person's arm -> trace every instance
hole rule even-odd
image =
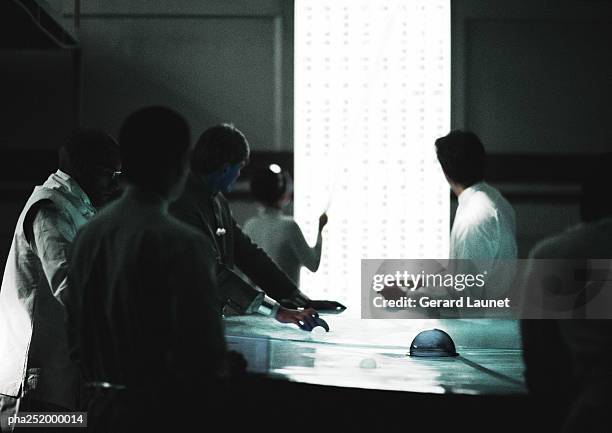
[[[293,220],[290,229],[290,234],[291,238],[290,243],[293,250],[300,263],[312,272],[316,272],[320,264],[322,248],[322,231],[327,222],[327,217],[324,213],[320,218],[316,243],[314,247],[310,247],[310,246],[305,239],[301,230],[297,223]]]
[[[84,266],[79,262],[83,255],[79,251],[79,237],[83,232],[79,232],[73,240],[72,249],[74,256],[74,260],[71,260],[68,267],[67,280],[67,285],[68,289],[63,292],[63,301],[66,313],[65,319],[65,326],[67,338],[69,357],[75,364],[79,366],[83,379],[89,381],[92,379],[89,374],[84,368],[81,357],[81,347],[80,332],[82,329],[82,321],[83,313],[81,289],[71,289],[74,287],[79,287],[79,280],[76,275],[85,271]]]
[[[223,296],[234,309],[243,314],[247,314],[256,312],[261,314],[275,316],[278,311],[279,306],[277,302],[269,297],[264,293],[246,282],[232,270],[223,266],[219,266],[217,277],[220,291]],[[215,238],[209,220],[190,195],[185,195],[170,205],[170,210],[173,216],[197,230],[204,236],[207,245],[215,254],[221,263],[221,254],[216,243],[220,241]],[[226,213],[231,224],[235,224],[228,207]]]
[[[67,286],[67,275],[71,253],[72,243],[77,231],[67,214],[59,209],[51,202],[44,202],[35,209],[31,227],[25,227],[26,233],[30,233],[28,241],[35,251],[41,262],[44,274],[54,296],[63,303],[64,290]]]
[[[271,296],[265,295],[261,300],[259,305],[252,304],[251,309],[255,312],[273,317],[279,322],[294,324],[306,331],[311,331],[316,325],[315,319],[318,315],[314,309],[308,308],[301,310],[296,310],[285,308],[279,305],[278,301],[286,299],[301,298],[309,299],[300,292],[295,284],[274,262],[263,250],[253,243],[249,237],[245,234],[232,218],[236,264],[252,281],[263,289]]]
[[[457,234],[457,238],[454,244],[454,248],[451,252],[451,259],[474,260],[484,260],[494,258],[499,248],[499,237],[496,232],[497,230],[497,225],[495,220],[483,220],[462,227]]]

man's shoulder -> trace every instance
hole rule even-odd
[[[559,234],[544,239],[539,241],[531,250],[528,257],[535,259],[539,259],[558,258],[559,256],[563,256],[563,254],[560,254],[562,247],[566,245],[567,241],[563,237],[561,234]]]
[[[202,232],[198,230],[194,227],[188,224],[172,215],[168,215],[167,219],[162,222],[164,227],[164,231],[165,235],[178,238],[184,241],[200,240],[203,236]]]
[[[480,226],[496,220],[498,216],[498,209],[490,195],[482,191],[477,191],[472,196],[466,206],[462,207],[461,212],[457,214],[456,219],[458,223],[457,228],[462,228],[466,230]]]
[[[499,219],[501,215],[506,215],[513,219],[515,212],[512,206],[499,190],[487,184],[485,188],[475,192],[470,202],[471,213],[470,211],[469,213],[472,218],[483,222],[490,219]]]
[[[25,215],[24,216],[26,222],[28,221],[32,222],[36,218],[46,218],[50,217],[57,218],[68,218],[68,213],[66,209],[49,199],[41,199],[24,208]]]
[[[132,225],[127,233],[125,228],[117,228],[124,233],[119,236],[123,239],[140,244],[143,249],[148,250],[156,250],[161,256],[168,257],[176,255],[180,255],[187,251],[191,254],[202,253],[203,250],[212,249],[207,238],[197,229],[168,214],[159,214],[161,215],[150,216],[145,219],[137,227]],[[107,229],[103,236],[115,236]],[[90,230],[95,230],[94,226]]]
[[[40,210],[50,213],[57,213],[65,216],[69,216],[69,207],[74,207],[73,203],[68,197],[79,198],[68,191],[64,191],[57,188],[53,188],[46,185],[47,181],[45,184],[36,186],[33,190],[25,204],[22,213],[29,214],[37,213]]]
[[[496,210],[498,201],[504,200],[498,190],[490,186],[486,189],[480,190],[475,192],[471,201],[481,207],[493,210]]]
[[[202,231],[183,221],[171,215],[167,215],[166,217],[158,221],[156,225],[149,228],[153,236],[155,236],[158,242],[169,247],[171,244],[173,248],[177,247],[182,250],[189,249],[191,250],[204,248],[207,249],[213,249],[210,239]]]
[[[247,220],[241,227],[243,232],[249,236],[252,236],[257,233],[261,233],[265,237],[269,237],[277,239],[283,238],[287,238],[292,240],[301,233],[300,227],[292,217],[287,215],[280,215],[272,219],[259,216],[255,216]]]
[[[297,222],[290,216],[285,215],[280,218],[279,219],[279,225],[281,230],[294,234],[300,232],[301,232],[301,230]]]
[[[485,182],[485,188],[484,186],[483,191],[487,196],[492,205],[498,208],[502,207],[506,207],[512,209],[512,206],[505,196],[501,192],[499,189]]]
[[[171,215],[175,218],[191,226],[198,228],[202,230],[204,225],[208,224],[209,214],[210,212],[206,210],[206,203],[205,199],[187,191],[185,191],[177,200],[170,204],[169,209]]]
[[[564,231],[548,237],[538,242],[532,249],[530,253],[530,258],[541,259],[569,258],[579,251],[583,249],[582,244],[586,234],[589,230],[585,231],[585,227],[581,225],[577,225],[567,229]]]
[[[151,227],[150,235],[155,238],[156,248],[163,249],[162,255],[168,258],[168,260],[182,260],[187,253],[193,260],[208,260],[213,261],[215,248],[210,238],[206,236],[199,230],[169,215],[155,227]]]
[[[578,224],[569,228],[562,232],[547,238],[539,242],[531,251],[530,257],[539,259],[554,258],[597,258],[612,257],[612,244],[609,240],[612,236],[612,219],[609,219],[593,223],[585,224]]]
[[[116,215],[113,204],[108,207],[100,210],[79,229],[79,238],[94,237],[101,237],[104,233],[113,229],[113,227],[121,225],[123,223],[123,219]]]
[[[193,208],[197,208],[200,201],[194,191],[193,191],[186,186],[184,190],[178,198],[169,205],[171,212],[184,211]]]

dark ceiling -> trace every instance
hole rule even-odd
[[[43,5],[35,0],[0,0],[0,49],[32,49],[39,50],[69,48],[77,48],[78,44],[74,37],[49,13]]]

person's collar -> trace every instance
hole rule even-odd
[[[480,181],[464,189],[458,197],[458,202],[459,204],[463,204],[467,203],[472,196],[477,192],[483,189],[486,184],[484,181]]]
[[[144,204],[152,208],[157,208],[163,212],[167,211],[169,203],[168,199],[167,199],[155,191],[147,190],[135,185],[129,185],[126,190],[123,196],[127,200],[131,200],[139,202]]]
[[[189,175],[189,181],[197,191],[199,195],[203,195],[206,197],[212,197],[218,193],[212,189],[209,183],[204,175],[199,174],[192,171]]]
[[[89,197],[85,192],[80,186],[77,181],[68,174],[58,169],[54,174],[55,179],[59,183],[71,194],[87,205],[93,208],[93,205]]]
[[[262,215],[277,216],[282,214],[283,210],[279,208],[270,206],[260,206],[259,209],[260,214]]]

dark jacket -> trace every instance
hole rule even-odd
[[[78,235],[74,245],[73,258],[69,270],[67,307],[69,323],[68,328],[73,357],[79,364],[87,382],[108,382],[126,386],[133,392],[149,390],[179,394],[186,389],[208,388],[226,375],[226,349],[214,273],[215,260],[206,244],[207,240],[200,233],[169,215],[159,197],[129,189],[123,197],[98,214]]]
[[[237,268],[242,272],[255,284],[263,289],[267,295],[278,301],[292,297],[299,290],[295,284],[274,262],[264,251],[251,241],[234,219],[226,199],[221,193],[214,194],[204,179],[197,175],[192,173],[189,178],[183,194],[179,199],[171,205],[171,213],[184,222],[196,228],[207,236],[213,242],[218,262],[231,269]],[[238,293],[232,288],[221,285],[220,289],[230,305],[239,311],[244,312],[254,299],[262,293],[255,287],[251,287],[250,293]]]

